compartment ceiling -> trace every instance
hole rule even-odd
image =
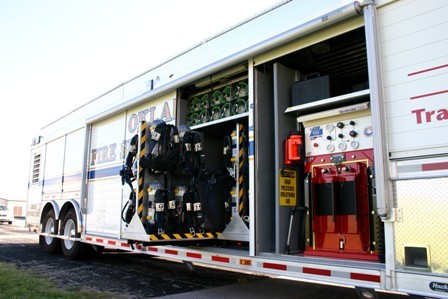
[[[318,73],[321,75],[330,75],[340,80],[354,79],[360,82],[367,79],[367,63],[366,48],[364,28],[363,27],[332,38],[284,56],[278,59],[277,61],[292,68],[300,71],[302,75],[306,75],[314,73]]]

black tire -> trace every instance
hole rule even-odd
[[[50,254],[60,253],[60,244],[59,239],[54,237],[48,236],[39,236],[39,244],[44,251]],[[56,221],[54,211],[50,209],[45,216],[44,220],[42,224],[42,232],[49,234],[57,234],[58,230],[58,222]]]
[[[13,225],[11,224],[14,222],[10,221],[8,223],[9,225]]]
[[[63,254],[66,258],[71,260],[80,259],[84,258],[87,251],[86,245],[79,241],[75,241],[71,238],[79,238],[81,234],[77,232],[77,219],[74,210],[69,210],[65,216],[62,225],[62,234],[65,238],[61,240],[61,245]]]

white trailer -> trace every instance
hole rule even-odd
[[[316,1],[294,0],[285,2],[194,47],[108,92],[43,128],[32,146],[26,224],[37,229],[42,247],[51,254],[61,249],[67,258],[75,259],[92,249],[112,248],[227,268],[354,286],[370,294],[376,289],[443,298],[448,297],[448,230],[445,219],[448,214],[448,103],[447,99],[448,59],[444,45],[448,45],[448,4],[441,0]],[[168,149],[175,153],[167,159]]]

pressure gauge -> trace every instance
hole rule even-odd
[[[373,130],[372,126],[367,126],[364,130],[364,132],[365,136],[369,137],[370,136],[373,134]]]
[[[333,152],[335,150],[335,146],[332,144],[328,144],[327,147],[327,151],[329,152]]]
[[[355,140],[352,140],[350,144],[351,148],[356,149],[359,147],[359,141]]]
[[[347,146],[346,143],[342,142],[338,144],[338,149],[342,151],[344,151],[345,150]]]
[[[334,125],[330,123],[326,125],[326,130],[330,132],[334,129]]]

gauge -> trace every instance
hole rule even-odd
[[[346,143],[342,142],[338,144],[338,149],[342,151],[344,151],[345,150],[347,146]]]
[[[334,125],[330,123],[326,125],[326,130],[330,132],[334,129]]]
[[[356,149],[359,147],[359,141],[355,140],[352,140],[350,144],[351,148]]]
[[[329,152],[333,152],[335,150],[335,146],[332,144],[328,144],[327,147],[327,151]]]
[[[365,126],[364,132],[365,136],[371,136],[373,134],[373,130],[372,126],[367,126],[366,128]]]

